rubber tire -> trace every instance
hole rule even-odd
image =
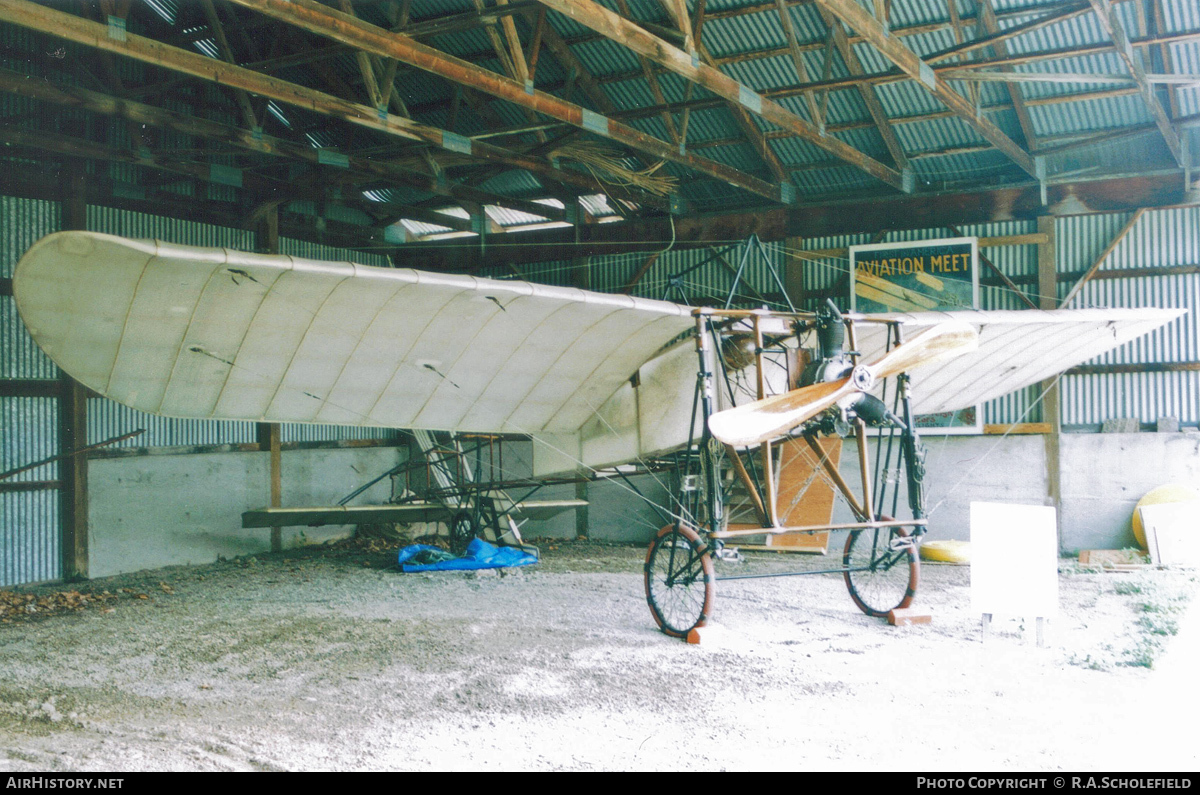
[[[864,544],[870,544],[874,534],[888,532],[887,527],[878,531],[869,529],[852,531],[847,539],[843,554],[844,578],[852,600],[865,614],[875,617],[886,617],[891,610],[906,608],[912,604],[918,587],[920,566],[917,546],[913,546],[886,571],[866,572],[851,572],[852,565],[863,565],[854,558],[861,558]],[[908,532],[902,528],[895,528],[900,536],[907,536]],[[904,567],[907,559],[907,579],[898,567]]]
[[[674,637],[686,638],[693,629],[704,626],[711,615],[715,598],[715,576],[714,565],[706,543],[694,529],[681,524],[668,524],[660,530],[648,549],[644,567],[644,578],[647,601],[656,623],[665,634]],[[678,572],[687,571],[682,581],[668,585],[672,567]],[[681,550],[686,551],[687,557],[683,560],[662,559],[663,554],[669,555],[673,544],[677,559]],[[682,609],[675,608],[682,603]]]

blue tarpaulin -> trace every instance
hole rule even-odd
[[[463,557],[426,564],[406,563],[423,551],[441,551],[435,547],[424,545],[411,545],[399,550],[398,562],[403,572],[439,571],[448,570],[472,570],[510,567],[528,565],[538,562],[538,557],[534,554],[515,547],[497,547],[477,538],[470,542]]]

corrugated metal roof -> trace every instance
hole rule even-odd
[[[747,52],[783,46],[786,42],[780,28],[777,12],[772,11],[706,22],[702,30],[702,41],[713,57],[720,58]]]
[[[826,197],[850,186],[860,189],[877,187],[880,183],[859,169],[849,166],[845,166],[793,173],[792,177],[797,186],[798,197],[800,201],[811,200],[816,197]]]

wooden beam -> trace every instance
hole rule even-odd
[[[897,171],[851,147],[838,139],[825,135],[814,125],[800,118],[777,103],[710,66],[700,63],[693,65],[691,56],[636,24],[589,0],[538,0],[548,7],[624,46],[659,63],[671,71],[727,100],[738,104],[768,121],[792,132],[796,135],[897,189],[904,189],[904,177]]]
[[[1048,498],[1056,509],[1056,517],[1060,516],[1062,495],[1061,458],[1061,392],[1058,377],[1040,382],[1041,394],[1042,421],[1050,425],[1050,432],[1044,436]],[[1038,300],[1040,309],[1054,309],[1057,305],[1057,259],[1056,220],[1050,216],[1040,216],[1037,221],[1037,231],[1046,237],[1046,242],[1038,245],[1037,254],[1038,278]],[[1062,526],[1061,519],[1056,519],[1058,529]]]
[[[726,106],[744,136],[776,182],[791,184],[791,179],[763,133],[744,106],[728,101]],[[695,36],[682,0],[661,0],[667,14],[684,37],[686,50],[708,66],[713,66],[713,58],[700,36],[706,11],[706,3],[698,3],[696,9]],[[652,93],[660,105],[664,103],[651,60],[638,53],[648,82],[652,84]],[[674,123],[668,123],[669,132],[679,146],[686,146],[686,125],[689,119],[686,111],[679,132],[674,132]],[[626,0],[617,0],[619,9],[624,17],[632,19]],[[690,92],[695,83],[689,82],[687,87]],[[664,113],[665,119],[671,119],[670,113]]]
[[[460,136],[392,114],[381,118],[377,109],[324,93],[132,34],[119,41],[108,36],[107,27],[69,14],[22,0],[0,0],[0,20],[24,27],[43,31],[60,38],[129,57],[202,80],[236,87],[288,104],[404,139],[424,142],[458,152],[465,146],[473,157],[527,170],[536,175],[591,191],[598,189],[593,178],[565,169],[558,169],[545,158],[532,157],[481,142],[464,142]]]
[[[311,48],[281,56],[242,64],[243,68],[266,73],[277,71],[287,68],[307,65],[319,60],[326,60],[344,55],[353,50],[346,45],[334,44],[323,47]]]
[[[1155,278],[1169,276],[1190,276],[1200,274],[1200,265],[1182,265],[1178,266],[1157,266],[1099,270],[1092,275],[1092,280],[1105,280],[1131,278]]]
[[[1066,58],[1110,52],[1114,49],[1110,42],[1060,49],[1010,55],[1004,58],[992,58],[964,63],[945,63],[931,66],[938,75],[955,75],[955,79],[967,79],[965,72],[985,68],[1001,68],[1042,60]],[[909,79],[896,69],[891,71],[834,79],[823,78],[812,83],[778,87],[764,91],[763,95],[773,100],[800,95],[810,91],[822,91],[855,88],[862,85],[877,85]],[[608,114],[623,120],[652,116],[664,111],[684,113],[722,106],[724,99],[709,97],[692,99],[689,93],[683,101],[661,106],[649,105]],[[1137,87],[1027,98],[1025,105],[1031,108],[1065,103],[1115,98],[1137,94]],[[1152,36],[1132,41],[1133,46],[1141,48],[1200,40],[1200,31],[1186,31],[1178,33]],[[916,123],[954,117],[954,112],[947,110],[893,118],[891,124]],[[622,72],[595,78],[598,84],[629,81],[640,77],[640,73]],[[875,122],[865,120],[827,126],[827,133],[872,127]],[[1004,112],[1012,108],[1011,102],[981,106],[980,111],[986,113]],[[746,57],[760,55],[787,56],[786,49],[750,52]],[[766,133],[767,138],[793,137],[789,131],[772,130]],[[414,113],[435,110],[433,105],[414,107]],[[860,36],[847,36],[847,42],[851,45],[864,41]],[[800,45],[803,50],[823,48],[824,44]],[[734,61],[727,58],[714,58],[716,65]],[[561,86],[546,86],[547,91],[561,91]],[[698,142],[692,148],[708,147],[708,142]],[[918,30],[926,30],[930,26],[918,26]],[[996,17],[1001,18],[1007,15],[999,12]]]
[[[37,398],[57,398],[61,393],[61,382],[56,379],[0,379],[0,397]]]
[[[387,103],[383,98],[378,80],[368,54],[360,50],[352,50],[364,84],[364,88],[370,105],[376,108],[387,108]],[[354,15],[353,6],[350,0],[340,0],[341,11],[350,15]]]
[[[999,46],[1011,39],[1082,15],[1088,11],[1083,0],[1052,7],[1042,16],[1027,22],[1014,25],[1002,30],[987,32],[986,12],[981,13],[975,20],[976,26],[984,29],[984,35],[978,35],[969,41],[962,41],[961,37],[957,36],[958,44],[928,55],[925,60],[932,64],[952,57],[960,58],[968,53],[982,48]],[[995,21],[999,15],[993,11],[990,16]]]
[[[222,59],[231,64],[237,63],[212,0],[201,0],[201,6],[204,12],[207,23],[215,41]],[[250,101],[249,96],[244,90],[234,88],[234,94],[247,127],[253,129],[261,126]]]
[[[661,252],[656,252],[647,257],[646,259],[628,281],[621,291],[622,293],[629,294],[640,282],[654,265],[661,255]]]
[[[261,154],[274,155],[318,165],[326,161],[331,150],[320,151],[309,145],[297,144],[195,116],[66,85],[57,86],[47,80],[31,80],[23,74],[0,68],[0,90],[67,107],[81,107],[95,113],[123,118],[139,124],[165,128]],[[382,178],[440,195],[478,203],[503,206],[556,220],[562,219],[562,213],[556,208],[518,199],[512,199],[451,182],[439,181],[428,174],[414,171],[402,163],[346,155],[345,159],[346,171],[366,179]]]
[[[764,241],[864,233],[896,227],[901,220],[909,230],[1016,220],[1033,220],[1044,215],[1064,217],[1103,212],[1129,212],[1140,207],[1158,208],[1197,203],[1187,198],[1182,172],[1176,171],[1047,185],[1045,206],[1038,183],[976,191],[961,191],[933,194],[872,197],[787,208],[763,208],[741,212],[675,218],[673,226],[664,219],[646,218],[626,222],[584,225],[579,243],[589,255],[650,252],[664,248],[674,238],[676,248],[697,247],[756,234]],[[574,255],[571,229],[523,233],[518,241],[486,252],[488,265],[509,262],[540,262]],[[410,244],[397,252],[397,261],[415,267],[462,267],[466,255],[460,248],[446,249],[430,244]]]
[[[39,491],[60,489],[62,484],[60,480],[43,480],[41,481],[30,481],[0,482],[0,493],[10,493]]]
[[[1137,222],[1146,212],[1146,208],[1138,208],[1132,214],[1124,226],[1113,238],[1080,279],[1074,285],[1060,303],[1059,307],[1066,307],[1069,303],[1100,268],[1103,263],[1116,247],[1126,236]]]
[[[67,581],[87,578],[89,573],[88,468],[86,456],[69,455],[73,451],[87,446],[87,404],[88,390],[64,372],[60,377],[61,391],[58,402],[58,452],[63,456],[59,463],[61,540],[60,545],[62,576]],[[87,226],[86,214],[86,175],[83,162],[68,160],[65,169],[69,175],[62,185],[62,229],[67,230],[85,230]]]
[[[506,100],[660,158],[672,161],[739,188],[775,201],[781,201],[779,186],[710,160],[679,151],[669,144],[610,118],[602,116],[538,90],[527,93],[524,84],[425,46],[404,35],[392,33],[309,0],[229,0],[235,3],[312,32],[382,56],[391,57],[449,80]],[[552,165],[547,169],[529,169],[540,176],[556,177]],[[478,156],[485,144],[472,142],[472,155]],[[563,169],[559,180],[573,173]],[[1,5],[19,0],[0,0]]]
[[[1152,85],[1147,81],[1145,72],[1120,22],[1116,16],[1108,0],[1089,0],[1090,3],[1101,26],[1113,41],[1119,54],[1137,83],[1140,93],[1168,148],[1178,165],[1183,166],[1184,162],[1180,140],[1157,96]]]
[[[281,425],[277,423],[258,423],[256,429],[260,449],[268,453],[269,479],[269,508],[280,508],[282,503]],[[271,254],[279,254],[279,230],[277,209],[273,208],[255,229],[256,250],[262,253]],[[282,527],[277,525],[272,527],[270,537],[271,551],[282,551]]]
[[[442,16],[398,26],[398,31],[414,38],[425,38],[466,31],[482,25],[493,25],[518,13],[524,13],[538,6],[534,0],[513,0],[513,2],[498,6]]]
[[[1151,0],[1152,6],[1153,22],[1152,31],[1156,34],[1160,34],[1166,31],[1167,27],[1163,5],[1163,0]],[[1162,69],[1168,72],[1174,72],[1172,49],[1163,43],[1155,48],[1159,56]],[[1181,115],[1178,91],[1168,87],[1167,92],[1170,118],[1177,119]]]
[[[1027,149],[1034,150],[1038,148],[1038,141],[1032,120],[1027,109],[1019,86],[1014,83],[1007,83],[1007,89],[1024,136]],[[992,4],[992,0],[977,0],[979,8],[979,20],[985,34],[992,35],[999,33],[1000,29]],[[995,56],[1002,58],[1008,55],[1007,44],[1003,41],[995,41],[992,46]],[[1013,67],[1008,67],[1003,71],[1011,71]]]
[[[1047,434],[1052,432],[1052,427],[1050,423],[1037,422],[1033,423],[991,424],[983,425],[983,434],[988,435],[1022,435]]]
[[[1032,157],[1002,132],[997,126],[980,115],[971,102],[951,88],[936,72],[901,41],[889,35],[879,22],[853,0],[816,0],[820,5],[859,33],[883,55],[927,91],[939,99],[969,126],[1003,153],[1027,173],[1036,178],[1041,178]]]
[[[660,105],[668,104],[666,100],[650,61],[643,55],[638,54],[637,57],[642,69],[647,86],[656,102]],[[668,135],[673,143],[679,145],[682,139],[671,114],[665,111],[659,114]],[[629,8],[627,0],[616,0],[618,11],[627,18],[632,18],[632,14]]]
[[[857,87],[872,119],[890,154],[897,169],[902,170],[908,167],[908,159],[893,129],[892,124],[876,93],[874,86],[860,82]],[[853,49],[840,23],[821,8],[823,18],[828,26],[832,42],[841,56],[852,76],[865,76],[865,70]],[[823,96],[827,99],[829,91],[825,91]],[[827,75],[822,79],[828,79]]]

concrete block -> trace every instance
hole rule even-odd
[[[1178,433],[1180,430],[1180,422],[1178,418],[1174,417],[1160,417],[1157,422],[1156,429],[1158,433]]]
[[[1101,433],[1136,433],[1140,431],[1140,421],[1136,418],[1116,418],[1103,421]]]

